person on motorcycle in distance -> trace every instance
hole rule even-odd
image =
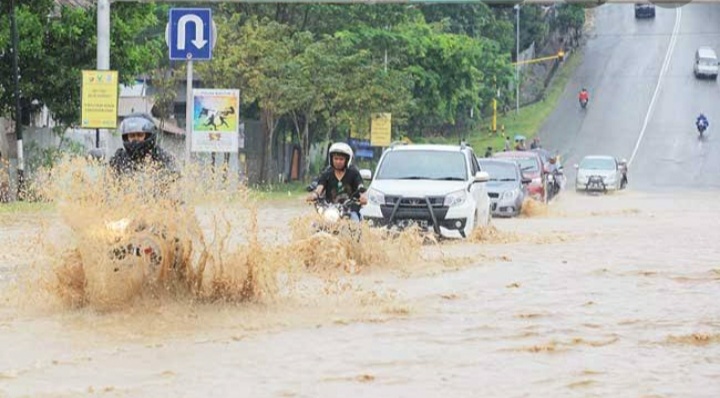
[[[700,113],[696,120],[696,126],[699,131],[703,131],[706,130],[709,125],[709,121],[706,116],[702,113]]]
[[[352,165],[353,156],[353,152],[350,146],[345,143],[335,143],[330,147],[329,154],[329,162],[331,167],[324,170],[318,179],[318,186],[307,196],[307,201],[310,202],[317,200],[323,197],[330,203],[337,203],[338,198],[342,195],[348,197],[359,192],[364,187],[363,183],[363,179],[358,169]],[[353,221],[360,221],[359,206],[355,205],[350,210],[350,216]],[[363,205],[367,204],[367,198],[366,193],[362,192],[359,198],[359,204]]]
[[[578,96],[579,101],[582,102],[588,102],[589,100],[589,94],[587,90],[583,87],[579,93]]]
[[[554,185],[555,185],[554,189],[559,192],[560,188],[560,183],[557,178],[558,175],[562,173],[557,162],[557,156],[552,156],[554,157],[550,157],[548,163],[546,167],[547,173],[553,175],[554,179]]]

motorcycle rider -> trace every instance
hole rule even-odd
[[[156,145],[157,135],[157,128],[151,116],[145,113],[132,113],[123,119],[118,129],[121,134],[123,143],[123,148],[118,149],[109,162],[110,165],[117,174],[121,175],[137,171],[146,162],[154,166],[158,166],[173,173],[177,173],[177,170],[173,156]]]
[[[157,127],[151,116],[145,113],[132,113],[121,122],[118,130],[122,135],[123,148],[118,149],[109,161],[109,165],[118,179],[125,177],[140,171],[148,169],[159,172],[151,174],[154,182],[150,192],[153,197],[167,197],[172,183],[181,176],[172,155],[156,145],[157,135]],[[178,199],[172,202],[182,203]]]
[[[352,166],[352,162],[354,154],[351,148],[348,144],[340,142],[332,145],[329,150],[329,162],[331,167],[324,170],[318,179],[318,184],[312,192],[307,196],[307,201],[310,202],[317,200],[323,197],[330,203],[337,203],[338,199],[341,195],[348,196],[353,194],[364,188],[363,179],[359,171],[356,167]],[[355,221],[360,221],[359,206],[354,205],[350,210],[351,219]],[[367,197],[365,192],[360,194],[359,201],[360,205],[367,205]]]
[[[578,96],[579,101],[582,105],[583,101],[585,103],[589,102],[589,94],[587,90],[583,87],[579,93]]]
[[[553,180],[554,186],[552,190],[555,195],[560,189],[560,183],[558,180],[559,175],[563,173],[560,170],[559,165],[557,162],[557,155],[549,158],[548,164],[546,168],[548,174],[553,175]]]
[[[709,121],[706,116],[702,113],[700,113],[696,120],[696,126],[698,130],[698,131],[703,132],[709,127]]]

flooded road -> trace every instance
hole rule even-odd
[[[199,396],[230,397],[241,391],[257,397],[440,397],[565,397],[717,397],[720,393],[720,266],[720,205],[716,192],[646,193],[629,191],[607,196],[588,196],[565,192],[550,207],[516,219],[495,219],[493,232],[472,237],[474,242],[447,242],[422,246],[420,262],[401,255],[354,273],[308,276],[300,287],[273,302],[244,304],[148,300],[122,310],[104,313],[86,309],[70,310],[47,304],[39,289],[12,284],[23,268],[44,268],[37,251],[42,239],[40,220],[48,222],[50,234],[63,235],[54,212],[3,216],[0,220],[0,287],[3,299],[0,309],[0,396],[57,397],[95,395],[111,397]],[[269,205],[259,211],[260,238],[269,245],[289,241],[288,220],[312,211],[308,206],[288,202]]]

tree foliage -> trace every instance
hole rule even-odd
[[[79,7],[57,6],[50,0],[18,1],[17,14],[19,37],[19,60],[21,92],[21,102],[27,107],[34,103],[38,106],[47,105],[56,121],[67,127],[80,121],[81,70],[86,69],[96,69],[96,13],[94,8],[87,10]],[[111,53],[110,68],[119,72],[121,81],[126,82],[133,80],[137,74],[151,69],[159,58],[164,44],[157,38],[143,38],[142,33],[159,22],[155,14],[156,5],[151,4],[116,3],[111,10]],[[0,88],[0,114],[6,114],[14,105],[13,88],[13,76],[9,12],[0,14]]]

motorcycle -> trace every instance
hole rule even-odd
[[[548,198],[548,202],[558,195],[561,189],[561,184],[559,180],[560,177],[558,172],[552,172],[547,175]]]
[[[586,109],[588,103],[588,99],[579,99],[579,102],[582,109]]]
[[[82,306],[88,303],[103,306],[113,306],[126,303],[144,290],[158,292],[158,287],[166,290],[178,287],[184,290],[191,289],[195,278],[190,262],[192,250],[192,242],[188,236],[180,237],[169,233],[167,226],[162,226],[158,223],[148,223],[128,218],[123,218],[84,227],[78,231],[80,239],[79,245],[65,254],[63,266],[56,270],[59,283],[63,288],[61,294],[72,306]]]
[[[708,126],[708,123],[706,122],[698,122],[697,124],[696,122],[696,127],[699,133],[699,137],[701,140],[704,136],[704,132],[707,130]]]
[[[339,195],[335,203],[327,201],[325,198],[317,198],[313,203],[315,210],[322,220],[312,223],[313,234],[320,233],[327,233],[333,235],[348,235],[358,241],[360,237],[360,223],[352,221],[351,215],[354,209],[360,208],[359,195],[365,192],[366,188],[360,188],[359,190],[350,195]],[[311,192],[318,186],[315,181],[307,187],[307,191]]]

